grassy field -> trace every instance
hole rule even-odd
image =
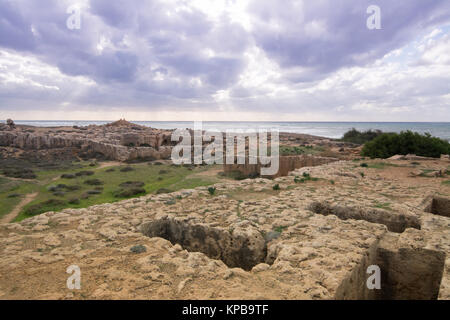
[[[32,180],[14,179],[0,176],[0,217],[10,212],[23,199],[26,194],[37,192],[37,196],[32,202],[25,206],[14,221],[20,221],[34,215],[50,211],[59,211],[65,208],[83,208],[102,203],[110,203],[151,193],[161,193],[193,188],[200,186],[206,186],[216,183],[225,178],[216,174],[221,170],[221,166],[203,166],[195,167],[175,166],[163,163],[144,163],[105,167],[88,162],[75,163],[71,168],[48,170],[35,170],[37,178]]]
[[[39,188],[38,181],[26,181],[12,180],[4,177],[0,177],[0,217],[10,212],[23,198],[26,194],[34,192],[40,189]]]

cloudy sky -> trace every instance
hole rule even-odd
[[[450,121],[450,0],[131,0],[0,0],[0,119],[43,120],[115,120],[122,117],[132,120],[159,120],[336,121]],[[369,29],[367,7],[377,5],[381,10],[381,29]],[[75,21],[68,8],[76,4],[80,7],[80,29],[67,28],[67,22]]]

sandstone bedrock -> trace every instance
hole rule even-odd
[[[444,178],[411,175],[412,168],[409,160],[376,160],[377,167],[362,168],[356,161],[338,161],[318,166],[301,168],[274,180],[259,178],[215,184],[216,192],[212,196],[205,187],[168,194],[154,195],[81,209],[66,209],[60,212],[49,212],[15,223],[0,225],[0,299],[450,299],[450,222],[445,204],[450,197],[450,189]],[[380,290],[369,290],[366,285],[367,267],[376,264],[381,268],[382,281]],[[78,265],[82,273],[81,290],[68,290],[66,268],[72,265]],[[450,165],[446,159],[421,162],[421,168],[428,172],[442,170]],[[316,179],[296,184],[296,178],[306,172]],[[272,189],[278,183],[280,191]]]

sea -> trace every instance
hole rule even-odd
[[[224,132],[227,130],[246,129],[277,129],[281,132],[299,133],[331,138],[341,138],[345,132],[354,128],[361,131],[378,129],[384,132],[399,132],[409,130],[420,133],[429,133],[434,136],[450,141],[450,122],[228,122],[209,121],[201,123],[203,130],[218,130]],[[99,125],[110,123],[112,121],[68,121],[64,120],[60,121],[20,121],[15,121],[16,124],[37,126],[44,127],[71,126],[86,126],[94,124]],[[130,121],[136,124],[161,129],[194,128],[194,122],[186,121]]]

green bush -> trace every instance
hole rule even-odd
[[[210,187],[209,186],[208,191],[210,195],[214,195],[216,191],[216,188],[214,187]]]
[[[40,214],[45,212],[52,211],[56,211],[62,209],[65,205],[66,204],[64,201],[56,199],[51,199],[44,202],[33,205],[24,210],[26,215],[32,216]]]
[[[428,132],[424,135],[410,131],[404,131],[399,134],[395,133],[386,133],[379,136],[372,141],[366,143],[362,150],[362,155],[373,158],[387,158],[399,154],[399,155],[414,154],[420,156],[439,158],[443,154],[450,154],[450,143],[441,139],[431,136]]]
[[[103,182],[101,180],[97,179],[92,179],[84,181],[85,184],[94,186],[103,185]]]
[[[78,177],[85,176],[89,176],[94,175],[94,172],[92,171],[79,171],[81,172],[77,172],[75,175]]]
[[[131,187],[133,188],[120,189],[115,193],[115,197],[126,198],[138,195],[142,195],[146,193],[145,189],[138,187]]]
[[[33,171],[32,169],[22,168],[15,168],[11,169],[5,169],[3,170],[3,174],[8,177],[24,179],[35,179],[38,177],[37,176]]]
[[[120,172],[127,172],[134,171],[133,167],[127,166],[128,167],[124,167],[120,169]]]
[[[273,190],[277,191],[281,189],[280,188],[279,184],[277,184],[273,186]]]
[[[341,140],[347,142],[349,142],[357,144],[363,144],[370,141],[374,140],[377,137],[383,134],[382,131],[378,130],[370,130],[362,132],[359,131],[354,128],[347,132],[346,132]]]
[[[77,177],[73,174],[64,174],[60,176],[62,177],[60,178],[65,179],[74,179]]]
[[[74,205],[80,204],[80,200],[77,198],[73,198],[69,200],[68,203],[71,204],[76,204]]]
[[[142,187],[146,184],[145,183],[140,181],[126,181],[128,182],[121,183],[119,186],[123,188]]]

